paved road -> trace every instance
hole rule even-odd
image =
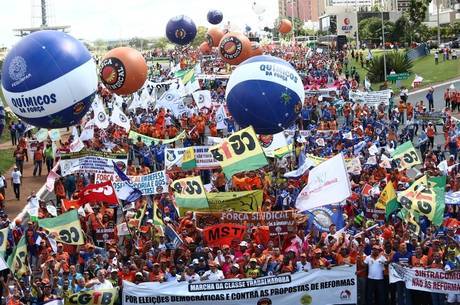
[[[460,90],[460,78],[455,81],[449,82],[446,84],[433,86],[434,90],[434,102],[435,110],[439,111],[443,109],[445,105],[444,98],[444,93],[447,88],[454,84],[457,90]],[[416,91],[409,93],[409,97],[408,101],[414,103],[418,103],[422,99],[428,108],[428,103],[425,97],[429,88],[424,89],[416,90]]]

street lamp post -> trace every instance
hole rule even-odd
[[[289,3],[291,7],[291,14],[292,30],[292,41],[295,42],[295,31],[294,14],[294,4],[296,0],[288,0],[287,3]]]
[[[384,20],[383,7],[383,0],[382,1],[381,14],[381,18],[382,36],[383,56],[384,70],[384,81],[387,81],[387,77],[386,60],[386,55],[385,36]]]

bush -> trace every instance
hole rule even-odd
[[[409,72],[413,65],[412,61],[407,58],[406,53],[394,51],[392,52],[386,52],[386,65],[387,75],[393,70],[397,73]],[[366,69],[368,72],[368,79],[372,82],[384,82],[384,55],[380,55],[374,57],[369,63]]]

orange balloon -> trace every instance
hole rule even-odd
[[[223,36],[219,44],[219,51],[220,55],[224,61],[228,63],[233,65],[237,65],[246,59],[250,57],[252,52],[250,40],[244,35],[240,33],[236,32],[229,32]]]
[[[201,43],[201,46],[200,44],[199,49],[201,53],[206,55],[211,53],[211,48],[208,43],[208,42],[204,41],[206,42]]]
[[[279,25],[278,29],[280,33],[284,34],[289,33],[292,29],[292,25],[291,21],[290,21],[286,19],[282,19],[279,24]]]
[[[208,43],[210,47],[216,47],[218,46],[220,41],[224,35],[224,33],[220,28],[216,27],[212,27],[210,28],[209,28],[206,34],[206,38]]]
[[[263,51],[259,43],[255,42],[251,42],[251,56],[254,56],[263,55]]]
[[[100,77],[102,82],[110,91],[119,95],[126,95],[131,94],[139,90],[144,84],[147,78],[148,68],[145,60],[141,53],[133,48],[125,47],[120,47],[111,50],[106,54],[101,63],[100,72]]]

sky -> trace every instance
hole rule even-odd
[[[216,9],[223,12],[224,19],[221,25],[229,22],[237,28],[244,29],[247,23],[252,29],[262,28],[267,25],[272,26],[278,14],[278,0],[138,0],[49,0],[51,17],[50,25],[71,25],[70,34],[76,38],[92,41],[99,39],[109,40],[136,37],[159,37],[164,36],[165,29],[167,22],[171,17],[184,14],[192,18],[197,25],[211,26],[206,19],[207,12],[211,9]],[[38,16],[38,5],[33,9],[32,3],[38,4],[41,0],[0,0],[0,46],[9,47],[20,39],[14,36],[13,28],[27,27],[39,25],[39,19],[33,19],[32,15]],[[253,11],[252,6],[254,2],[266,8],[266,12],[259,16]]]

